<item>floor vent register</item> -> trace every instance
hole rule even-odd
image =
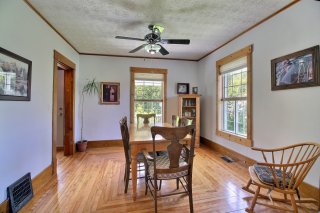
[[[231,157],[227,156],[222,156],[221,158],[228,163],[233,163],[234,161]]]
[[[28,173],[22,177],[7,188],[9,203],[10,201],[10,212],[16,213],[17,212],[33,197],[33,192],[31,179],[31,175],[32,174]]]

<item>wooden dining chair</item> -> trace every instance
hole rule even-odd
[[[174,127],[178,127],[180,122],[180,117],[177,115],[172,115],[172,126]]]
[[[194,120],[190,119],[183,117],[182,119],[181,117],[180,126],[185,126],[192,125],[193,121]]]
[[[156,114],[154,113],[151,113],[147,114],[139,114],[135,115],[137,116],[137,125],[139,125],[139,118],[142,118],[143,120],[143,124],[148,124],[150,123],[149,119],[152,118],[153,118],[154,124],[155,125],[156,118]]]
[[[126,161],[125,168],[124,180],[125,182],[125,188],[124,192],[127,193],[128,185],[130,179],[131,167],[131,156],[129,140],[130,139],[129,135],[129,131],[127,123],[127,117],[123,117],[120,121],[120,127],[122,138],[125,156]],[[142,165],[143,165],[144,160],[142,159],[144,158],[142,153],[139,153],[137,157],[138,169],[139,167],[138,171],[142,171],[144,170]],[[144,177],[140,177],[138,178],[142,178]]]
[[[250,179],[248,183],[243,189],[255,195],[254,196],[250,207],[245,210],[248,212],[254,212],[254,208],[256,203],[270,207],[288,211],[285,207],[256,202],[258,198],[270,199],[271,202],[278,201],[291,204],[294,212],[299,212],[296,203],[319,203],[313,199],[300,199],[299,187],[313,165],[316,161],[320,154],[320,145],[315,143],[303,143],[274,149],[251,148],[253,149],[251,150],[260,151],[265,162],[259,162],[249,168]],[[273,198],[271,194],[274,191],[283,194],[284,198]],[[267,195],[260,193],[260,188],[264,188],[268,190]],[[251,185],[255,185],[256,189],[255,191],[249,188]],[[297,195],[298,200],[296,200],[294,195]],[[287,199],[289,195],[290,199]]]
[[[167,155],[159,156],[152,158],[148,152],[143,152],[146,171],[146,195],[148,190],[149,190],[154,200],[155,208],[155,212],[157,212],[157,199],[161,197],[186,193],[189,197],[190,212],[193,212],[192,183],[192,173],[194,153],[195,135],[195,126],[177,127],[161,127],[153,126],[151,130],[153,141],[153,156],[156,156],[156,143],[155,139],[156,135],[160,135],[170,142],[167,148]],[[158,188],[157,182],[164,180],[176,180],[177,184],[177,190],[172,193],[164,194],[160,195],[158,191],[162,188]],[[185,138],[187,134],[191,134],[191,141],[190,145],[181,144],[180,141]],[[183,190],[179,190],[179,183],[183,186]]]

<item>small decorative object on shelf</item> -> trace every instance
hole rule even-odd
[[[192,93],[194,94],[198,94],[198,87],[192,87]]]

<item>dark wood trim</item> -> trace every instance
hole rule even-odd
[[[56,50],[54,50],[54,59],[58,62],[63,64],[61,65],[66,65],[67,67],[59,65],[59,68],[61,68],[65,70],[68,69],[74,69],[76,68],[76,64],[74,63],[62,54]]]
[[[64,151],[64,147],[56,147],[56,150],[57,152]]]
[[[65,111],[65,124],[69,124],[65,126],[65,130],[69,134],[65,134],[64,141],[65,139],[64,148],[65,155],[72,155],[75,150],[74,145],[75,137],[74,133],[75,121],[75,114],[74,116],[75,110],[75,80],[76,64],[74,63],[66,57],[59,53],[58,51],[54,50],[53,85],[53,94],[52,99],[53,97],[52,114],[52,156],[53,172],[55,175],[57,164],[56,154],[57,148],[56,150],[57,134],[57,115],[58,110],[57,103],[58,95],[57,91],[58,83],[58,74],[60,68],[63,68],[65,80],[68,78],[68,83],[65,82],[64,97],[65,95],[65,109],[69,108],[68,111]],[[68,100],[66,103],[66,98],[68,95]]]
[[[9,200],[7,199],[5,200],[1,203],[0,204],[0,213],[8,213],[9,211]]]
[[[137,56],[120,55],[106,54],[87,53],[82,53],[82,52],[78,54],[83,55],[99,56],[116,57],[132,58],[143,59],[153,59],[168,60],[172,60],[185,61],[189,61],[196,62],[200,60],[195,59],[187,59],[171,58],[167,58],[153,57]]]
[[[243,166],[248,167],[256,163],[256,161],[235,151],[234,151],[204,137],[200,137],[200,142],[204,145],[217,152],[223,155],[227,155],[237,161]],[[307,183],[303,182],[300,186],[299,189],[303,197],[307,197],[312,198],[318,201],[319,203],[319,208],[320,206],[320,189],[311,185]]]
[[[299,2],[301,0],[295,0],[272,14],[268,16],[252,26],[245,30],[240,33],[223,44],[206,54],[197,60],[195,61],[199,61],[211,54],[215,52],[228,44],[241,36],[251,30],[268,20],[287,9],[293,5]]]
[[[113,147],[122,147],[123,145],[123,143],[121,139],[117,140],[106,140],[92,141],[88,141],[87,148],[96,148]]]
[[[79,52],[65,37],[55,28],[53,26],[37,9],[28,1],[30,0],[24,0],[24,1],[38,16],[52,28],[52,30],[53,30],[67,43],[79,54]]]

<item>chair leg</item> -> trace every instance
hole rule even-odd
[[[298,210],[294,196],[294,194],[290,194],[291,202],[293,209],[295,213],[298,213]]]
[[[190,213],[193,213],[193,203],[192,188],[192,177],[189,176],[187,184],[188,184],[187,188],[188,187],[189,203],[190,209]],[[177,180],[179,180],[178,178]]]
[[[252,182],[251,178],[250,178],[246,186],[246,187],[248,190]]]
[[[124,182],[126,180],[127,170],[125,166],[124,178]]]
[[[161,181],[160,179],[159,190],[161,190],[162,183],[162,179]]]
[[[179,189],[179,178],[177,178],[176,181],[177,189]]]
[[[148,183],[147,172],[145,169],[145,195],[147,195],[148,189],[148,184],[147,186]]]
[[[251,208],[246,208],[246,211],[249,212],[255,212],[253,211],[257,200],[258,196],[260,192],[260,188],[259,185],[256,191],[250,207]]]
[[[155,213],[157,213],[157,189],[158,191],[157,187],[158,189],[157,185],[157,181],[158,180],[154,179],[155,180],[154,183],[155,181],[154,185],[155,183],[154,192],[154,199],[155,209]]]
[[[130,174],[130,164],[126,164],[126,170],[125,175],[126,173],[125,180],[125,191],[123,192],[127,193],[129,180]]]

